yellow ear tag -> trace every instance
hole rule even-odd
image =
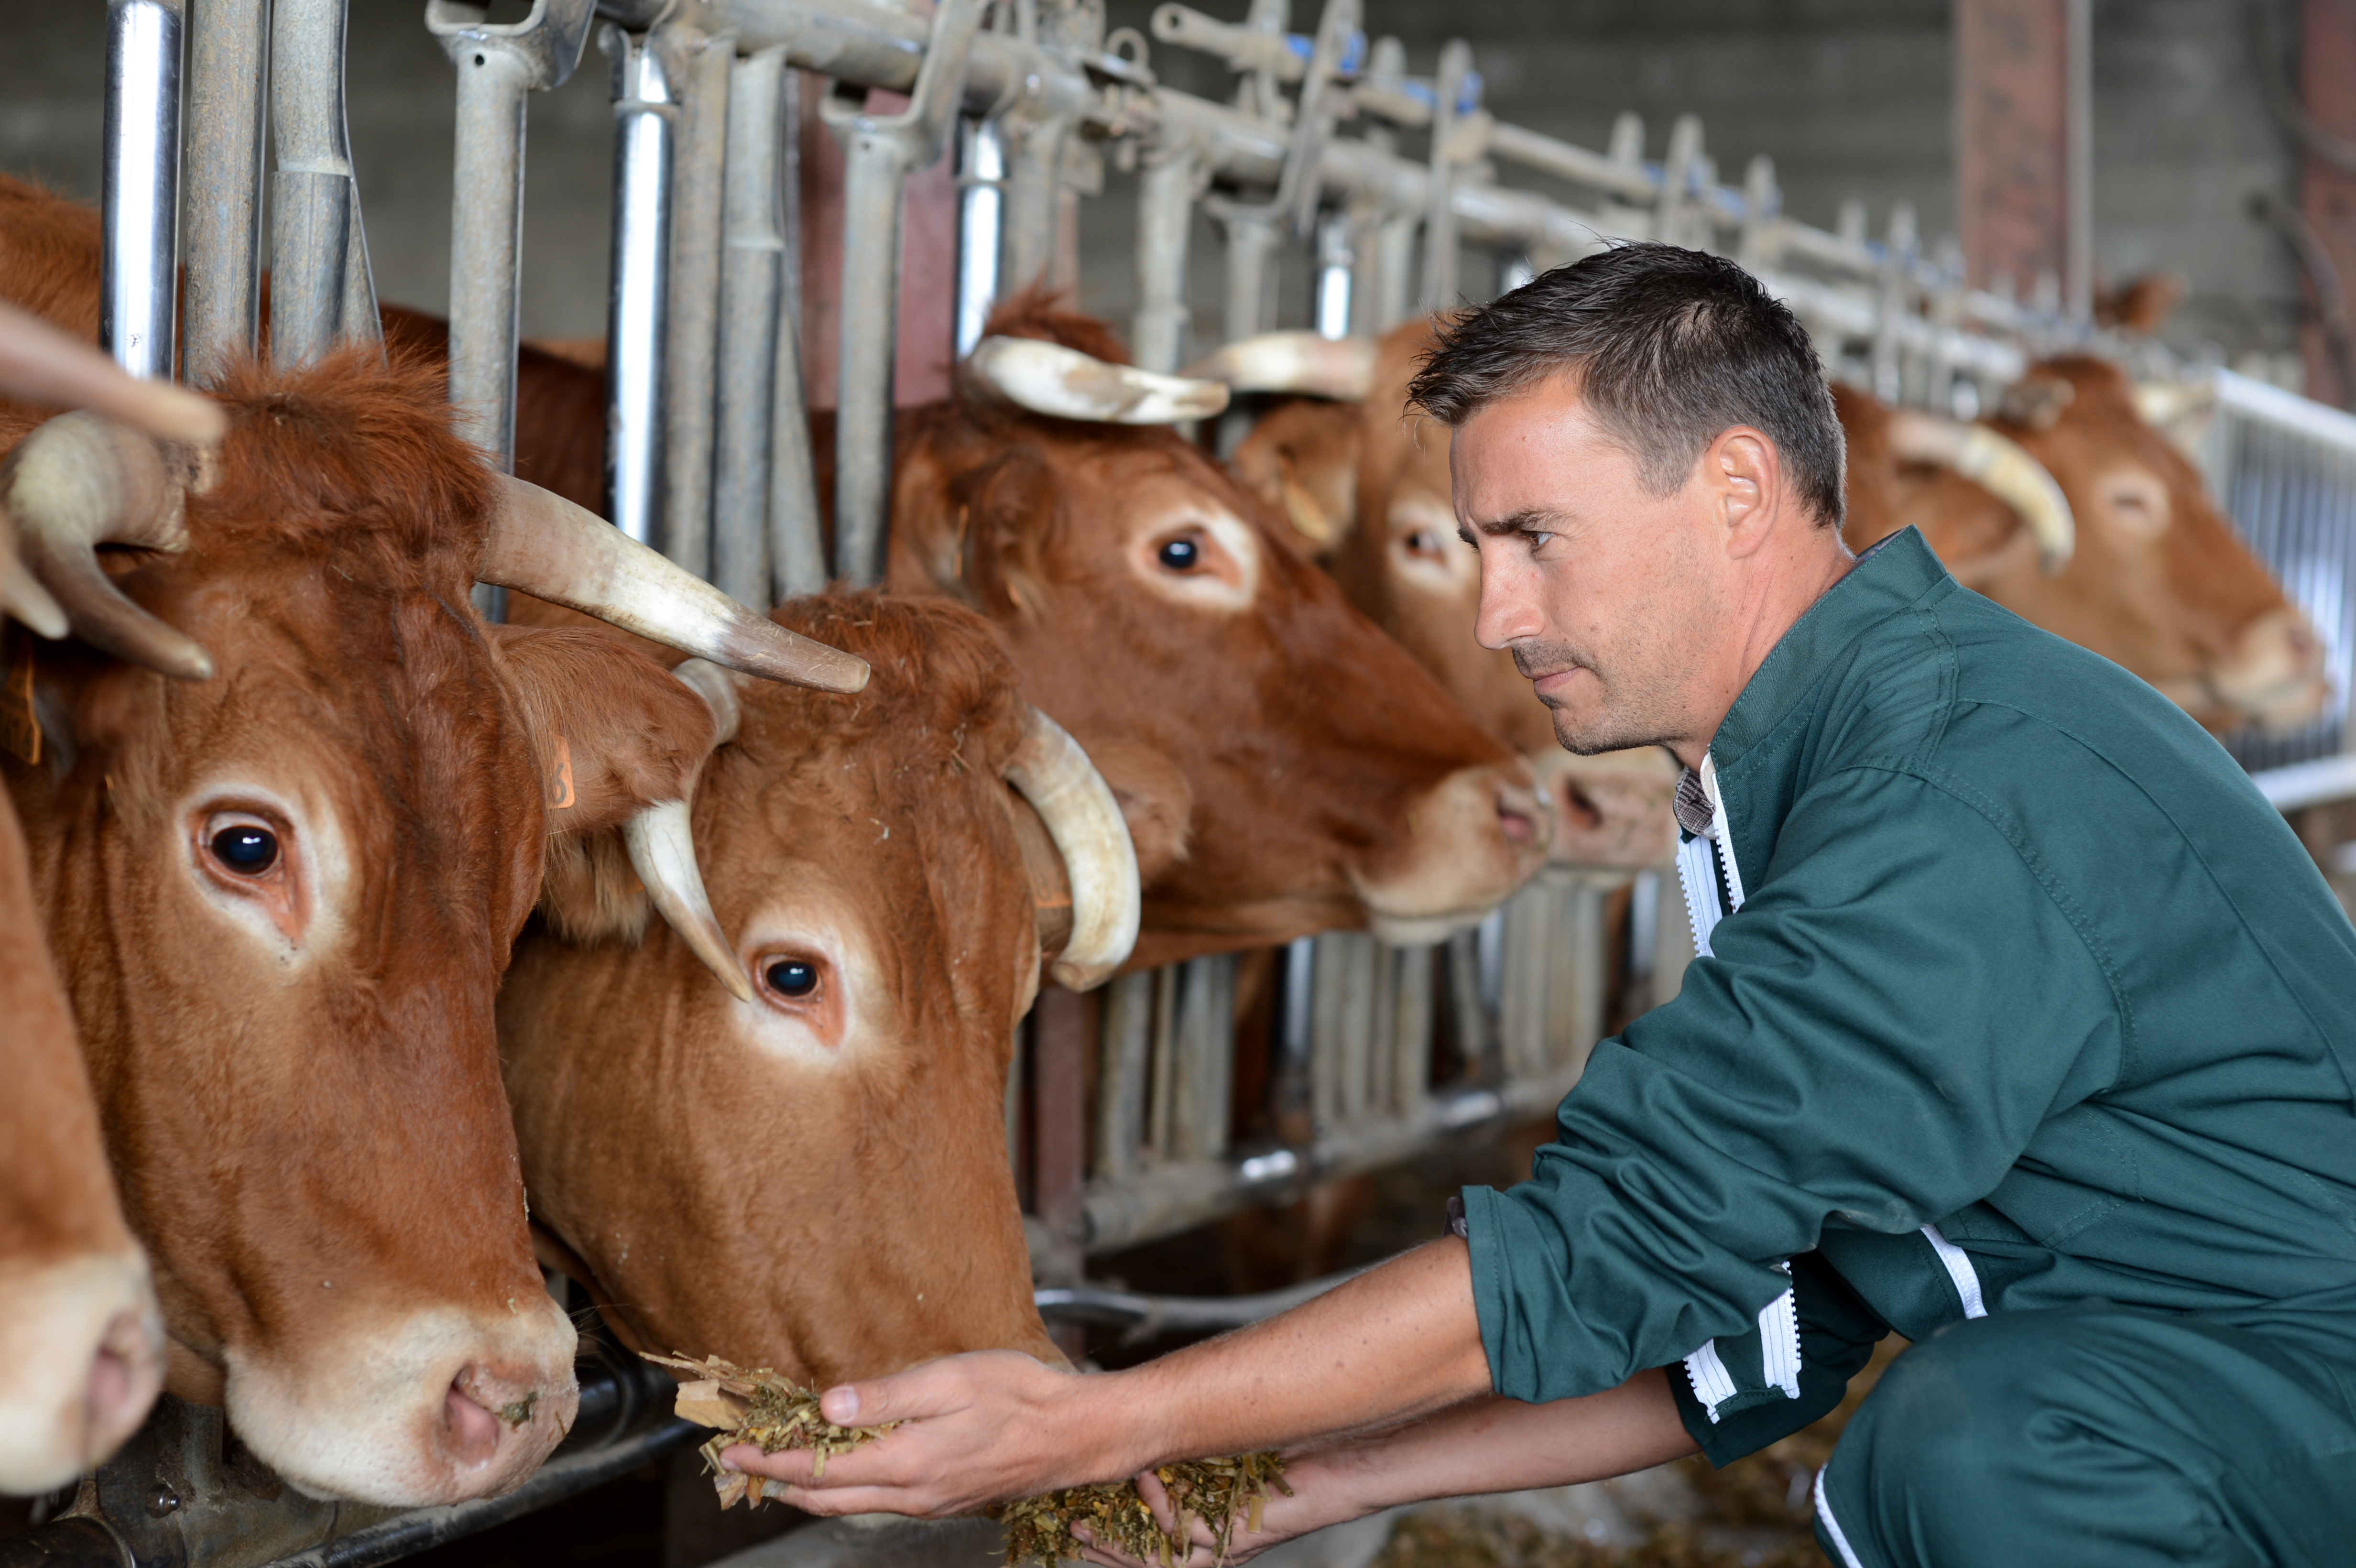
[[[556,737],[553,759],[546,782],[545,804],[552,810],[567,808],[573,805],[575,797],[573,773],[568,741],[561,734]]]

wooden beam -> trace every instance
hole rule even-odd
[[[1954,87],[1958,226],[1972,283],[1986,287],[2008,279],[2027,298],[2043,273],[2062,288],[2062,303],[2075,313],[2086,310],[2092,284],[2089,65],[2090,41],[2088,0],[1959,0],[1954,8]]]
[[[2309,120],[2325,132],[2356,141],[2356,0],[2304,0],[2297,52],[2298,90]],[[2321,253],[2336,270],[2342,297],[2356,281],[2356,175],[2308,151],[2302,160],[2299,205]],[[2324,303],[2310,276],[2301,285],[2311,308],[2301,336],[2308,395],[2343,408],[2356,404],[2356,386],[2349,385],[2347,357],[2333,345],[2319,315]],[[2264,69],[2281,69],[2282,61],[2263,61]]]

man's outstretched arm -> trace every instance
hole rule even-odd
[[[1081,1377],[1051,1370],[1015,1351],[984,1352],[946,1358],[896,1376],[830,1389],[822,1403],[828,1419],[845,1424],[910,1422],[869,1447],[829,1460],[822,1484],[811,1485],[809,1454],[735,1445],[723,1457],[736,1468],[789,1482],[788,1502],[817,1514],[886,1511],[934,1517],[1068,1485],[1118,1479],[1174,1458],[1283,1447],[1385,1425],[1462,1403],[1490,1389],[1464,1243],[1452,1237],[1416,1249],[1286,1314],[1126,1371]]]

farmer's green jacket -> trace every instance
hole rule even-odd
[[[1527,1401],[1591,1393],[1719,1342],[1747,1403],[1760,1399],[1762,1315],[1799,1275],[1817,1280],[1818,1318],[1866,1317],[1918,1339],[1976,1305],[1996,1313],[2088,1300],[2210,1314],[2356,1357],[2356,933],[2296,837],[2216,741],[2141,681],[1960,587],[1911,529],[1869,554],[1786,633],[1730,711],[1709,748],[1745,900],[1715,928],[1676,997],[1598,1047],[1525,1185],[1463,1195],[1478,1315],[1496,1392]],[[1780,1422],[1786,1430],[1838,1397],[1836,1378]],[[1952,1268],[1925,1226],[1959,1250],[1968,1268]]]

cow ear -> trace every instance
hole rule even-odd
[[[1255,424],[1230,461],[1239,482],[1285,514],[1295,541],[1310,555],[1324,554],[1339,544],[1355,525],[1358,466],[1363,448],[1363,410],[1359,404],[1298,399],[1275,406]]]
[[[703,698],[621,635],[601,628],[543,629],[507,625],[488,628],[498,645],[538,761],[548,833],[540,907],[563,933],[581,940],[643,932],[649,906],[617,829],[649,805],[690,798],[697,772],[714,747],[713,712]]]
[[[959,517],[965,596],[987,613],[1000,617],[1011,612],[1028,619],[1044,602],[1038,586],[1044,538],[1059,522],[1061,491],[1051,470],[1034,453],[1015,450],[959,475],[950,488]]]

